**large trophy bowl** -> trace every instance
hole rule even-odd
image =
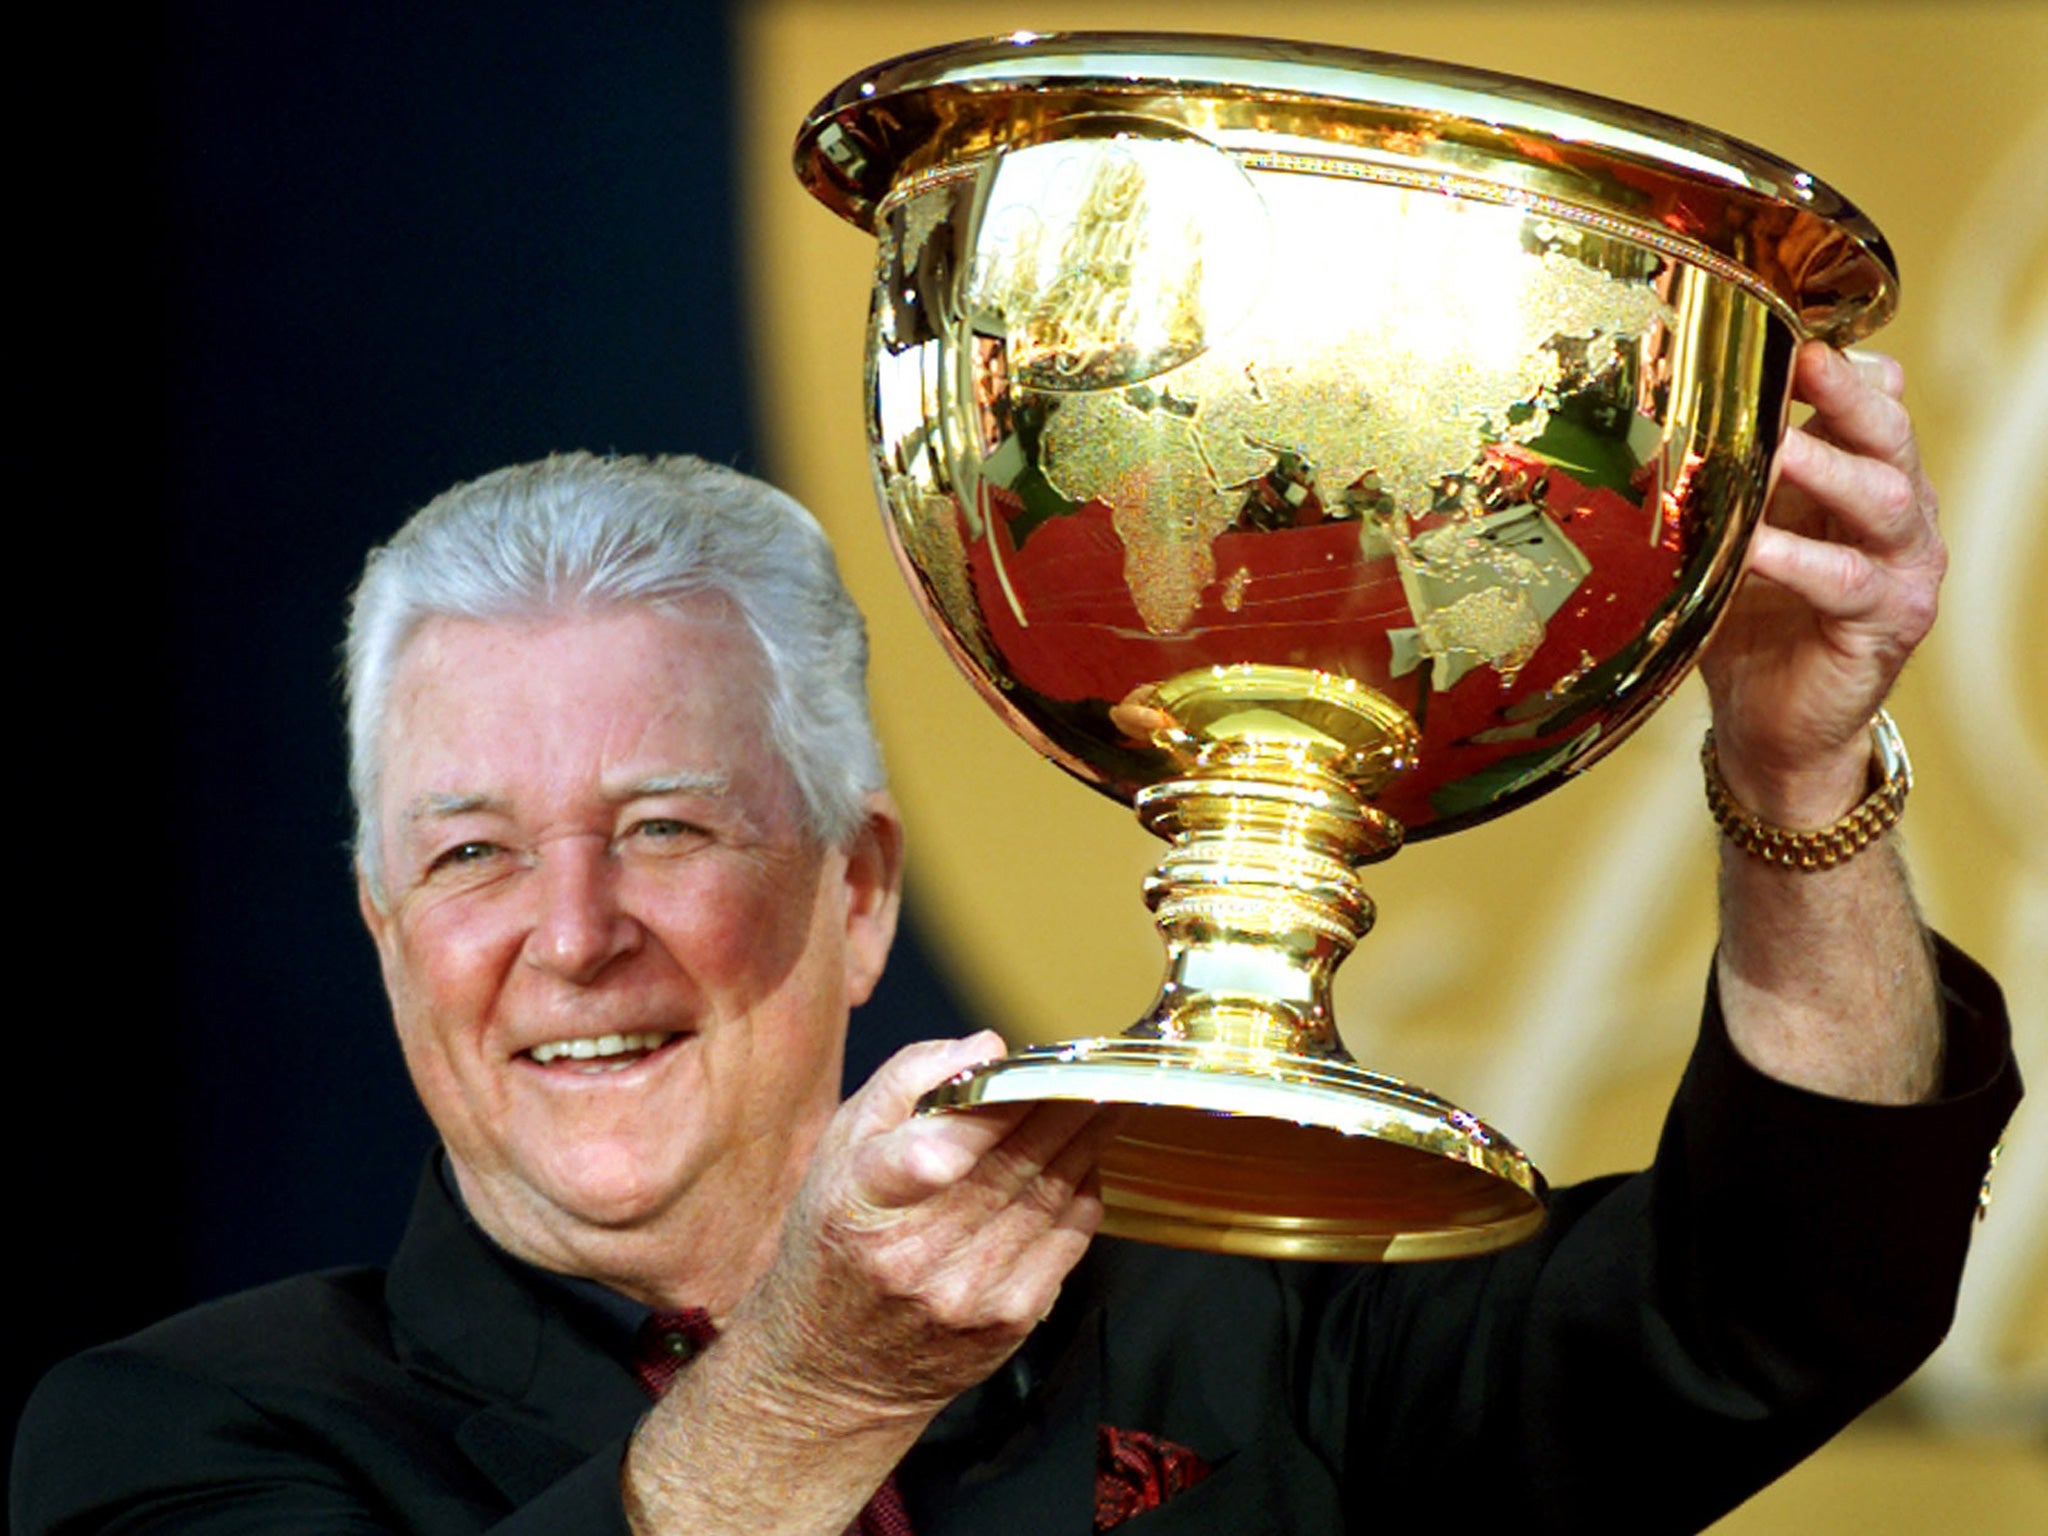
[[[1157,1005],[1125,1035],[1028,1048],[946,1085],[932,1108],[1072,1098],[1128,1107],[1100,1173],[1108,1231],[1176,1245],[1276,1256],[1393,1260],[1482,1253],[1541,1227],[1543,1182],[1524,1154],[1470,1113],[1351,1061],[1331,1018],[1330,974],[1373,921],[1356,870],[1412,840],[1470,827],[1552,789],[1614,748],[1682,679],[1734,587],[1787,421],[1792,354],[1808,336],[1843,344],[1878,327],[1896,303],[1895,269],[1877,230],[1830,188],[1758,150],[1654,113],[1511,77],[1335,48],[1213,37],[1022,35],[906,56],[847,81],[813,111],[796,145],[798,172],[817,198],[879,239],[866,366],[872,463],[895,549],[925,613],[960,668],[1016,732],[1075,777],[1126,802],[1171,848],[1144,888],[1170,955]]]

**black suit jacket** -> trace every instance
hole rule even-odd
[[[1996,986],[1965,959],[1943,952],[1950,1025],[1948,1094],[1936,1104],[1886,1110],[1823,1099],[1760,1077],[1733,1053],[1712,1004],[1651,1171],[1559,1191],[1547,1230],[1530,1244],[1484,1259],[1359,1269],[1202,1256],[1103,1240],[1070,1280],[1055,1311],[1005,1368],[942,1414],[902,1466],[901,1481],[919,1536],[1079,1536],[1090,1528],[1097,1424],[1143,1430],[1194,1448],[1216,1469],[1208,1479],[1123,1527],[1129,1534],[1384,1531],[1400,1520],[1513,1521],[1519,1533],[1696,1530],[1790,1466],[1909,1372],[1945,1331],[1988,1150],[2019,1094]],[[203,1307],[59,1367],[32,1401],[17,1448],[14,1515],[19,1536],[96,1531],[622,1533],[617,1473],[626,1438],[648,1405],[600,1322],[492,1246],[429,1175],[393,1265],[303,1277]]]

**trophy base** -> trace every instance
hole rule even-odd
[[[1342,1059],[1227,1045],[1123,1036],[1032,1047],[954,1078],[926,1097],[920,1111],[960,1111],[999,1104],[1061,1100],[1125,1107],[1125,1125],[1099,1164],[1105,1233],[1177,1247],[1272,1258],[1348,1261],[1411,1261],[1474,1255],[1505,1247],[1534,1234],[1545,1221],[1543,1180],[1525,1155],[1477,1119],[1424,1091]]]

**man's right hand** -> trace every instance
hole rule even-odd
[[[986,1033],[963,1040],[921,1043],[896,1054],[836,1115],[823,1135],[771,1270],[735,1310],[719,1343],[690,1370],[637,1434],[625,1467],[626,1508],[638,1532],[703,1529],[838,1536],[940,1408],[997,1369],[1047,1313],[1102,1219],[1094,1168],[1115,1130],[1116,1115],[1085,1104],[1018,1105],[959,1115],[914,1116],[917,1100],[957,1072],[1003,1054],[1000,1038]]]
[[[994,1371],[1050,1310],[1063,1280],[1084,1252],[1102,1217],[1093,1170],[1114,1131],[1116,1114],[1085,1103],[1006,1105],[973,1113],[916,1117],[919,1098],[958,1072],[1004,1054],[1001,1038],[986,1032],[964,1040],[922,1043],[898,1052],[840,1112],[825,1133],[785,1233],[782,1255],[757,1292],[763,1323],[781,1332],[781,1347],[815,1390],[836,1390],[881,1412],[935,1410]]]

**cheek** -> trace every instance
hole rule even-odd
[[[818,882],[813,868],[807,871],[717,870],[706,867],[693,879],[675,882],[659,893],[661,935],[680,967],[701,985],[743,1002],[765,998],[786,983],[816,948]]]
[[[792,1106],[808,1115],[815,1106],[826,1116],[838,1101],[847,1003],[843,949],[815,874],[808,882],[758,882],[705,895],[691,910],[687,928],[670,932],[676,956],[717,1021],[706,1065],[711,1096],[748,1120],[763,1119],[787,1135]]]
[[[473,1035],[487,1012],[497,986],[494,978],[503,974],[505,942],[492,940],[474,924],[457,921],[446,911],[421,913],[397,928],[394,942],[379,947],[385,982],[402,1048],[417,1072],[465,1036]]]
[[[433,1110],[437,1099],[445,1096],[459,1076],[453,1057],[448,1017],[429,992],[419,986],[417,977],[407,977],[389,988],[393,1020],[400,1048],[415,1088]]]

